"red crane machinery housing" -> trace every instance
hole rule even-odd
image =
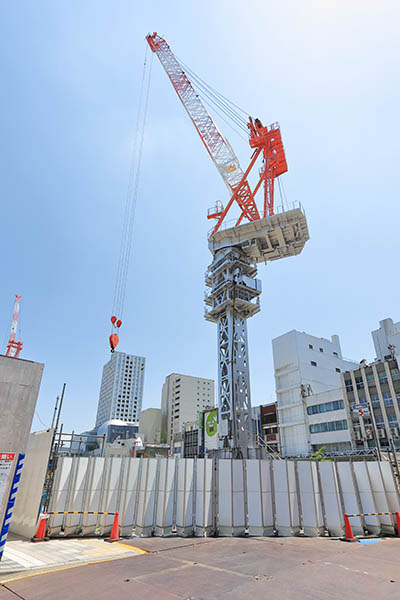
[[[15,295],[15,298],[12,318],[10,335],[6,351],[6,356],[16,358],[18,358],[23,345],[22,341],[16,341],[16,337],[20,306],[21,295]]]
[[[206,148],[229,190],[230,194],[230,199],[225,208],[218,202],[214,208],[208,211],[208,218],[217,220],[216,224],[211,233],[212,236],[218,231],[234,201],[239,205],[241,213],[235,225],[239,225],[244,218],[251,222],[274,214],[274,179],[288,170],[279,127],[277,123],[264,127],[260,120],[249,117],[248,127],[250,136],[249,141],[250,147],[254,149],[250,164],[244,173],[241,168],[238,159],[230,145],[220,132],[204,106],[181,65],[165,40],[156,33],[146,37],[151,49],[158,57],[182,103],[195,126]],[[260,155],[263,160],[259,173],[258,182],[252,190],[248,181],[248,177]],[[260,215],[255,199],[257,193],[262,185],[264,189],[263,209]]]

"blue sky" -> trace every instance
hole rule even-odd
[[[400,7],[397,1],[269,1],[138,2],[134,1],[49,1],[2,2],[0,49],[2,92],[0,99],[1,231],[2,249],[0,300],[0,334],[5,348],[14,293],[22,294],[22,339],[25,345],[21,357],[46,363],[33,429],[50,423],[55,397],[67,382],[63,419],[65,430],[85,430],[94,424],[102,367],[108,359],[109,324],[121,229],[121,216],[128,184],[130,155],[147,32],[157,31],[166,38],[178,56],[211,85],[265,123],[279,121],[290,171],[282,177],[289,200],[300,200],[306,211],[311,238],[301,256],[258,268],[263,287],[262,311],[249,322],[252,404],[271,402],[274,390],[271,339],[294,328],[325,337],[338,333],[344,355],[357,359],[374,357],[370,333],[385,316],[400,321],[398,264],[399,260],[399,34]],[[206,240],[206,210],[218,199],[227,201],[227,192],[157,59],[154,63],[132,254],[120,350],[147,356],[144,407],[159,406],[163,379],[172,371],[216,378],[216,327],[203,319],[204,272],[211,259]],[[249,146],[221,122],[221,126],[246,168],[250,155]]]

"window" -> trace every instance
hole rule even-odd
[[[333,421],[324,423],[313,424],[309,426],[310,433],[319,433],[331,431],[336,431],[348,429],[348,425],[346,420],[341,420],[337,421]]]
[[[383,394],[384,402],[385,406],[393,406],[393,400],[390,392],[386,392]]]
[[[387,377],[385,372],[379,372],[378,375],[380,384],[386,384],[387,382]]]
[[[379,398],[377,394],[373,394],[372,396],[371,394],[371,401],[373,408],[379,408],[380,406]]]
[[[314,405],[307,407],[307,414],[309,415],[318,414],[335,410],[344,409],[344,400],[336,400],[326,403]]]
[[[388,419],[390,423],[390,424],[397,423],[397,419],[396,415],[390,415],[389,414]]]
[[[320,347],[319,350],[321,352],[325,351],[323,349],[323,348]]]
[[[364,384],[362,378],[363,377],[357,377],[355,378],[356,384],[357,389],[362,389],[364,388]]]
[[[345,383],[346,391],[353,391],[353,387],[352,382],[351,380],[345,380]]]
[[[316,367],[317,366],[317,362],[313,361],[311,361],[311,365]]]
[[[311,344],[309,344],[309,349],[313,349],[313,345]]]
[[[376,416],[375,419],[376,423],[382,424],[383,422],[384,424],[384,420],[383,416]]]
[[[336,372],[340,373],[341,372],[340,368],[336,368],[336,370],[335,368]]]
[[[391,376],[393,381],[399,381],[400,379],[400,372],[398,368],[393,368],[391,371]]]

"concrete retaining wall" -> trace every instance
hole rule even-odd
[[[40,506],[54,430],[51,429],[30,434],[26,454],[24,466],[22,470],[20,482],[10,527],[10,532],[29,538],[33,536],[36,528],[37,519]]]

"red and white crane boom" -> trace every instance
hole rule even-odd
[[[165,40],[155,33],[146,37],[152,51],[157,55],[183,105],[196,128],[206,148],[231,194],[242,187],[241,194],[237,195],[237,200],[244,215],[251,221],[261,218],[251,193],[249,185],[240,166],[239,161],[230,145],[222,135],[201,101],[182,67]]]
[[[23,346],[23,343],[19,341],[16,341],[16,338],[18,322],[20,306],[21,295],[15,295],[15,298],[12,318],[10,335],[6,351],[6,356],[16,358],[18,358],[21,350]]]
[[[264,200],[262,217],[274,215],[274,178],[287,171],[287,166],[279,126],[275,124],[265,128],[257,118],[253,121],[250,117],[248,125],[250,137],[249,142],[254,151],[250,164],[245,172],[241,169],[238,159],[230,145],[220,132],[202,102],[180,63],[173,53],[166,41],[155,32],[145,37],[151,49],[158,57],[182,103],[198,132],[207,150],[229,190],[231,197],[225,208],[216,206],[215,210],[211,209],[208,214],[208,218],[214,218],[218,220],[212,231],[211,236],[217,232],[234,201],[238,203],[241,210],[241,214],[235,225],[239,225],[243,218],[253,221],[261,218],[254,197],[264,182]],[[259,180],[252,192],[247,177],[261,153],[263,158],[263,164],[259,173]]]

